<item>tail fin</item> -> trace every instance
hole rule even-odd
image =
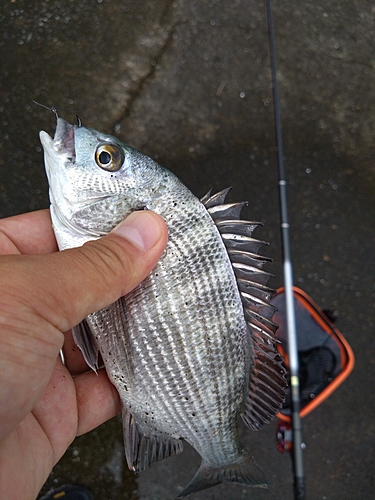
[[[220,468],[213,468],[208,466],[203,462],[193,478],[187,486],[176,498],[176,500],[187,496],[192,493],[217,485],[224,481],[241,484],[249,486],[268,488],[268,482],[265,475],[255,462],[253,458],[244,450],[240,458],[230,464]]]

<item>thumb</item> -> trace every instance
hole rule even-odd
[[[54,319],[55,326],[64,331],[68,330],[84,318],[88,314],[107,306],[128,293],[140,283],[153,269],[165,248],[167,240],[167,229],[164,221],[161,216],[149,211],[141,211],[133,213],[129,216],[108,235],[98,240],[89,242],[80,247],[49,255],[56,262],[54,273],[59,284],[58,297],[54,297],[62,307]],[[51,296],[56,296],[56,288],[50,279]],[[52,302],[51,314],[58,310]],[[62,303],[61,297],[65,297]]]
[[[148,275],[156,264],[164,249],[167,241],[167,228],[161,216],[149,211],[139,211],[131,214],[108,235],[97,240],[88,242],[81,247],[75,248],[40,256],[16,256],[11,257],[18,260],[18,266],[12,265],[13,275],[12,288],[16,287],[18,293],[27,305],[45,320],[59,330],[65,332],[77,324],[87,315],[112,303],[122,296],[128,293]]]

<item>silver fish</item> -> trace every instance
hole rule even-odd
[[[153,271],[135,290],[112,305],[89,316],[74,329],[74,337],[88,364],[96,370],[99,350],[110,379],[118,391],[122,402],[125,454],[129,468],[137,472],[164,458],[182,452],[184,439],[202,456],[202,464],[189,484],[176,498],[180,498],[225,481],[254,486],[267,486],[265,475],[239,441],[236,417],[240,415],[249,428],[256,430],[271,420],[283,403],[286,381],[285,370],[274,339],[275,325],[272,321],[273,310],[268,301],[274,292],[266,286],[270,275],[261,268],[269,259],[258,254],[258,250],[265,243],[252,238],[252,232],[260,224],[238,219],[244,203],[225,204],[226,190],[198,199],[170,172],[148,157],[124,144],[116,138],[58,118],[53,140],[45,131],[40,133],[49,185],[53,225],[60,250],[78,245],[106,234],[132,211],[147,209],[162,215],[168,225],[169,239],[166,251]]]

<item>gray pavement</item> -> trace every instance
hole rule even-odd
[[[32,99],[57,108],[61,116],[72,122],[78,114],[85,125],[115,134],[173,171],[199,196],[212,187],[216,190],[233,185],[232,200],[250,200],[244,216],[266,222],[256,235],[273,243],[266,251],[275,261],[269,269],[278,277],[271,283],[275,288],[282,283],[281,253],[278,223],[278,196],[265,1],[223,0],[144,0],[25,1],[1,2],[0,23],[1,64],[0,69],[0,216],[4,217],[49,206],[38,130],[54,131],[54,115],[32,104]],[[308,499],[348,500],[373,498],[375,489],[374,454],[375,437],[374,370],[375,360],[374,321],[375,305],[374,265],[375,191],[374,145],[375,89],[375,9],[371,1],[274,1],[278,68],[287,168],[295,282],[322,307],[336,309],[340,314],[337,324],[353,348],[357,359],[354,373],[326,402],[303,420]],[[182,455],[165,461],[134,478],[124,464],[120,421],[116,418],[91,433],[76,440],[54,470],[43,491],[66,481],[84,483],[93,490],[96,499],[172,500],[193,475],[200,459],[188,446]],[[190,499],[292,499],[292,474],[290,458],[277,453],[274,442],[274,424],[258,434],[241,428],[242,438],[270,479],[270,490],[245,489],[236,485],[224,485],[193,495]]]

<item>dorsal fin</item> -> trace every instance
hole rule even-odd
[[[253,238],[252,234],[255,228],[264,224],[257,222],[252,222],[240,219],[240,213],[246,202],[239,203],[225,204],[225,198],[230,189],[226,189],[211,196],[211,191],[201,199],[211,216],[221,235],[233,267],[242,301],[245,319],[252,339],[253,355],[249,384],[242,417],[247,426],[252,429],[257,430],[270,421],[280,409],[285,399],[286,373],[282,358],[279,353],[276,346],[278,342],[274,336],[277,326],[271,319],[276,309],[268,302],[275,292],[266,285],[272,275],[262,269],[264,264],[272,260],[267,257],[261,256],[258,252],[260,248],[268,243]]]

